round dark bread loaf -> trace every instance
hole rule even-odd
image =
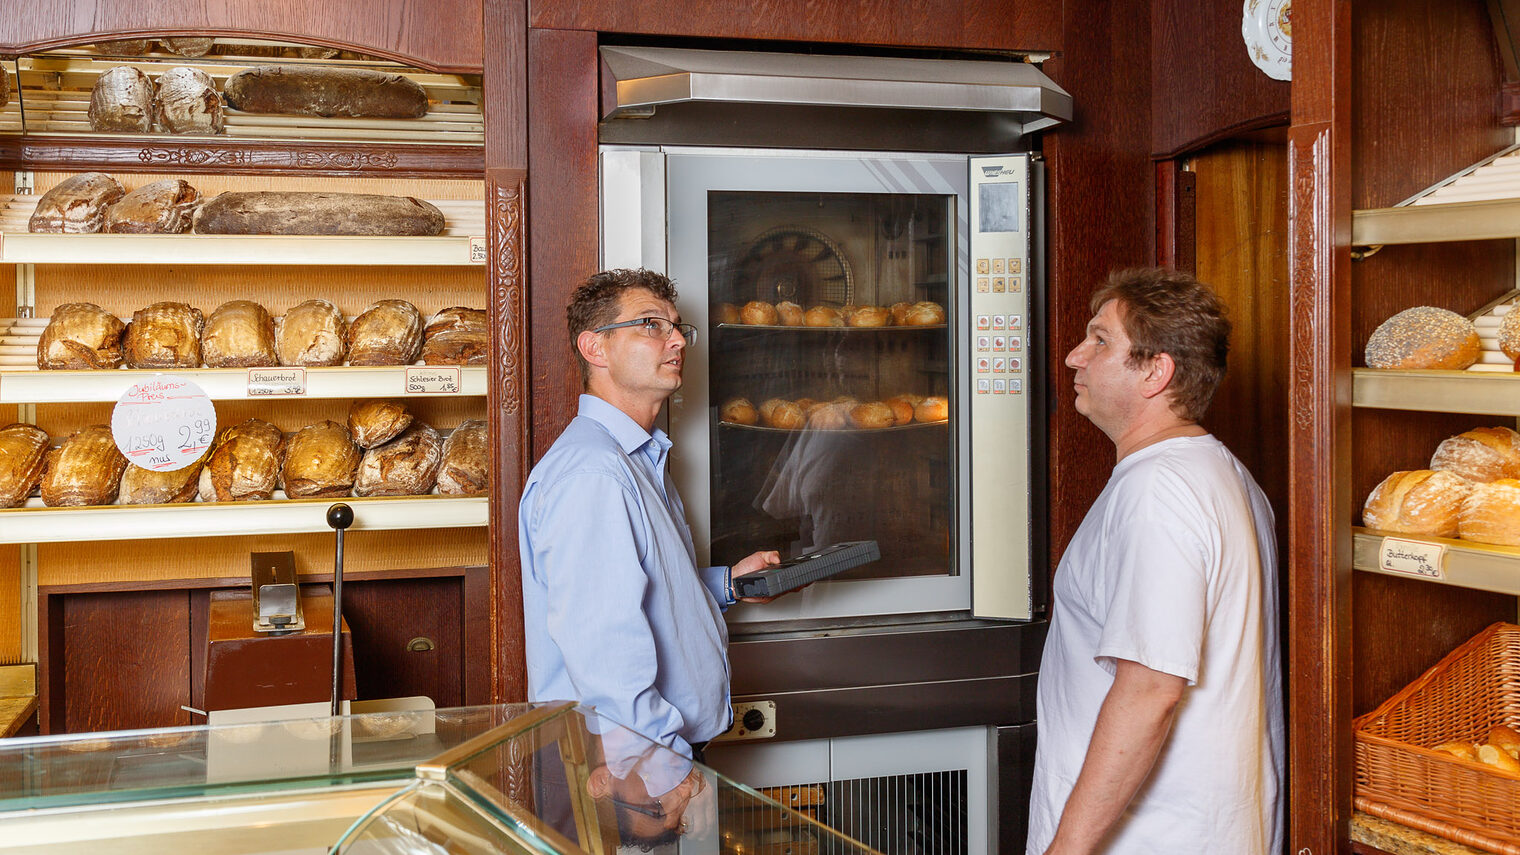
[[[360,69],[270,65],[245,69],[228,78],[222,89],[228,105],[244,112],[266,114],[297,114],[327,117],[372,118],[420,118],[428,112],[428,96],[419,84],[401,75]]]
[[[460,365],[486,363],[489,346],[489,320],[486,311],[462,307],[450,307],[437,312],[428,323],[424,331],[424,343],[421,356],[425,363],[431,365],[449,364]]]
[[[415,361],[422,345],[423,326],[419,311],[412,303],[404,300],[381,300],[371,305],[348,326],[347,335],[348,357],[350,365],[405,365]]]
[[[125,192],[121,184],[108,175],[98,172],[89,172],[72,176],[56,185],[39,199],[29,222],[29,231],[36,233],[60,233],[77,234],[98,233],[103,226],[108,207],[122,198]]]
[[[490,456],[489,445],[489,428],[484,420],[474,419],[463,422],[450,433],[443,446],[443,458],[437,479],[437,485],[441,495],[484,495],[489,489]]]
[[[353,490],[355,496],[364,497],[375,496],[424,495],[434,487],[442,459],[442,441],[436,430],[421,421],[414,421],[409,428],[391,441],[366,451],[363,456]]]
[[[264,191],[260,192],[224,192],[201,205],[194,217],[193,231],[203,234],[335,235],[373,236],[436,236],[444,230],[445,220],[441,212],[428,202],[411,197],[329,192]]]
[[[106,209],[103,232],[111,233],[162,234],[179,234],[189,230],[193,213],[201,198],[198,191],[182,179],[166,179],[141,186],[125,195]]]
[[[92,90],[88,116],[92,130],[102,132],[148,133],[152,128],[154,92],[152,81],[142,71],[130,66],[120,66],[109,69],[98,77]]]
[[[215,40],[209,37],[167,37],[159,40],[160,44],[168,52],[187,57],[196,57],[203,56],[210,52],[214,46]]]

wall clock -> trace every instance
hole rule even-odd
[[[1245,0],[1242,24],[1242,36],[1252,62],[1272,79],[1281,80],[1291,80],[1292,29],[1291,24],[1291,0]]]

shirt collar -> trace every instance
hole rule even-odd
[[[579,396],[578,414],[596,422],[607,430],[625,453],[632,454],[653,440],[660,456],[671,447],[671,443],[664,431],[656,427],[652,434],[646,431],[628,415],[608,402],[596,396],[584,393]]]

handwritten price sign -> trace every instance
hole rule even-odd
[[[216,433],[216,415],[210,399],[198,385],[187,379],[171,375],[159,375],[129,387],[118,401],[113,411],[111,426],[114,440],[122,453],[136,466],[155,471],[170,471],[180,469],[199,459],[211,445]]]

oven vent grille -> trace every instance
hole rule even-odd
[[[967,776],[965,769],[846,780],[761,789],[762,793],[886,855],[968,855]],[[747,851],[769,855],[831,855],[831,840],[818,841],[814,846],[796,843],[800,838],[775,828],[745,828],[741,822],[739,827],[728,826],[750,844]],[[788,841],[782,849],[773,848],[771,841]]]

